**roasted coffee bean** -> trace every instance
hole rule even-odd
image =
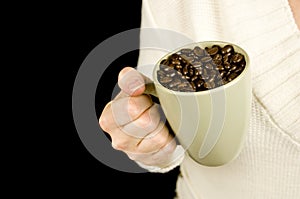
[[[201,79],[199,79],[195,81],[195,84],[197,88],[200,88],[204,83],[205,82]]]
[[[199,57],[204,56],[204,50],[198,46],[197,46],[193,49],[193,53],[197,56]]]
[[[185,66],[182,70],[183,75],[187,75],[189,71],[187,66]]]
[[[182,75],[182,79],[189,80],[190,78],[190,76],[186,75]]]
[[[216,65],[221,65],[222,63],[222,61],[220,60],[213,60],[213,63]]]
[[[239,74],[243,71],[244,68],[242,67],[237,68],[234,72],[236,73]]]
[[[165,59],[161,61],[160,64],[160,68],[165,67],[163,66],[167,67],[169,64],[168,60],[166,59]]]
[[[160,76],[165,76],[166,75],[165,72],[161,71],[163,70],[158,70],[160,71],[157,71],[157,75]]]
[[[198,76],[194,75],[196,76],[191,77],[191,81],[196,81],[194,80],[198,79]]]
[[[221,71],[225,70],[224,66],[222,65],[217,65],[216,68],[217,70]]]
[[[175,70],[171,70],[173,71],[170,71],[167,73],[166,74],[167,77],[174,77],[176,74]]]
[[[208,54],[212,56],[218,53],[219,49],[217,46],[215,46],[211,48],[207,48],[206,50]]]
[[[157,78],[160,83],[167,88],[175,91],[186,92],[194,92],[212,89],[225,84],[235,79],[244,70],[246,63],[244,56],[240,53],[236,53],[232,45],[225,45],[223,48],[218,45],[214,45],[212,46],[208,46],[204,48],[197,46],[192,49],[185,48],[180,50],[177,52],[172,54],[168,57],[160,62],[159,70],[157,72]]]
[[[220,72],[221,79],[222,78],[226,75],[226,71],[224,71]]]
[[[185,54],[186,54],[186,55],[191,53],[193,51],[190,49],[182,49],[181,48],[180,53]]]
[[[174,53],[171,55],[169,60],[176,60],[180,58],[180,56],[178,54]]]
[[[224,62],[224,68],[227,70],[229,70],[231,67],[230,63],[228,62]]]
[[[195,61],[193,64],[193,65],[195,68],[200,67],[204,66],[203,65],[203,63],[199,61]]]
[[[222,55],[221,54],[217,54],[213,56],[213,60],[218,60],[222,61]]]
[[[169,77],[165,76],[167,77],[162,77],[160,80],[161,83],[163,84],[168,83],[172,81],[172,79],[173,78]]]
[[[210,76],[206,74],[202,74],[201,76],[203,80],[207,80],[211,77]]]
[[[210,89],[211,89],[215,87],[215,83],[213,82],[205,82],[203,86],[205,87],[203,88]]]
[[[223,58],[223,62],[229,62],[230,60],[231,53],[228,53],[224,55]]]
[[[184,54],[180,56],[187,62],[193,62],[194,61],[194,57],[193,57],[186,55],[184,55]]]
[[[239,53],[237,53],[233,55],[232,58],[231,57],[233,63],[238,63],[242,61],[243,57],[244,56]]]
[[[221,49],[221,53],[224,54],[226,54],[234,51],[233,46],[231,45],[226,45]]]
[[[176,64],[175,69],[180,70],[178,69],[182,69],[182,65],[177,65]]]
[[[244,57],[243,59],[239,64],[241,67],[245,67],[246,65],[246,61],[245,63]]]
[[[180,65],[181,64],[180,60],[176,59],[174,61],[173,59],[171,63],[174,65]]]
[[[205,65],[205,68],[211,70],[215,67],[210,63],[209,63]]]
[[[189,70],[189,75],[191,78],[194,74],[194,71],[191,67]]]
[[[200,62],[207,63],[212,61],[212,58],[209,56],[206,56],[200,59],[202,61]]]
[[[190,84],[193,90],[196,90],[196,84],[195,86],[194,82],[191,82]]]
[[[175,79],[170,83],[169,82],[169,87],[172,88],[176,86],[177,86],[182,83],[180,79],[177,78]]]
[[[229,70],[230,72],[235,71],[238,67],[235,65],[231,65],[231,68]]]
[[[203,74],[203,68],[195,68],[195,75],[199,75]]]
[[[229,82],[236,78],[238,75],[237,73],[231,73],[227,78],[227,79]]]

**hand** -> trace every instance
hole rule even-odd
[[[117,95],[115,99],[108,103],[105,107],[100,117],[99,121],[101,128],[111,136],[113,148],[124,152],[133,160],[137,161],[146,165],[157,166],[162,166],[168,164],[172,154],[176,147],[176,143],[165,124],[160,114],[159,105],[153,102],[150,96],[143,94],[145,87],[145,83],[150,80],[141,74],[133,68],[126,67],[119,72],[118,82],[121,92]]]

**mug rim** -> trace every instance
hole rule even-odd
[[[235,84],[241,79],[245,76],[245,75],[250,69],[250,61],[248,53],[240,46],[237,44],[230,42],[218,40],[209,40],[207,41],[202,41],[189,43],[173,50],[161,57],[155,65],[152,75],[155,86],[159,86],[164,90],[167,92],[178,95],[182,95],[186,96],[191,95],[206,95],[211,93],[212,92],[218,92],[219,90],[223,90],[234,85]],[[182,49],[191,46],[200,46],[202,49],[204,45],[220,45],[224,46],[227,45],[231,45],[233,46],[235,51],[243,54],[245,58],[246,64],[244,69],[236,78],[229,82],[221,86],[219,86],[215,88],[202,91],[190,92],[185,92],[172,90],[165,87],[158,81],[157,76],[157,69],[159,66],[161,61],[172,54],[177,52]]]

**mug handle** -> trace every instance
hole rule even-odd
[[[153,96],[158,98],[158,97],[154,83],[155,82],[149,82],[145,84],[145,91],[142,93],[147,94],[153,95]]]

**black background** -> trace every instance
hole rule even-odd
[[[165,174],[155,173],[148,173],[134,174],[117,171],[104,165],[94,158],[85,148],[81,142],[76,131],[73,121],[71,121],[72,128],[64,145],[68,146],[65,151],[60,153],[63,162],[56,164],[57,169],[61,171],[56,180],[60,182],[58,188],[67,194],[81,194],[92,195],[98,198],[129,198],[157,198],[172,199],[175,195],[175,186],[179,168],[177,168]],[[60,20],[60,24],[63,31],[59,34],[65,47],[62,49],[68,52],[63,56],[67,62],[65,63],[71,77],[70,92],[71,90],[78,70],[81,64],[90,51],[104,40],[120,32],[134,28],[140,27],[141,1],[108,1],[95,5],[86,5],[78,4],[76,8],[70,7],[60,11],[63,16]],[[117,76],[119,71],[125,66],[131,66],[135,67],[137,62],[138,51],[134,51],[126,54],[112,63],[105,72],[100,81],[98,86],[95,103],[97,112],[97,116],[99,116],[106,103],[110,100],[112,90],[117,82]]]

